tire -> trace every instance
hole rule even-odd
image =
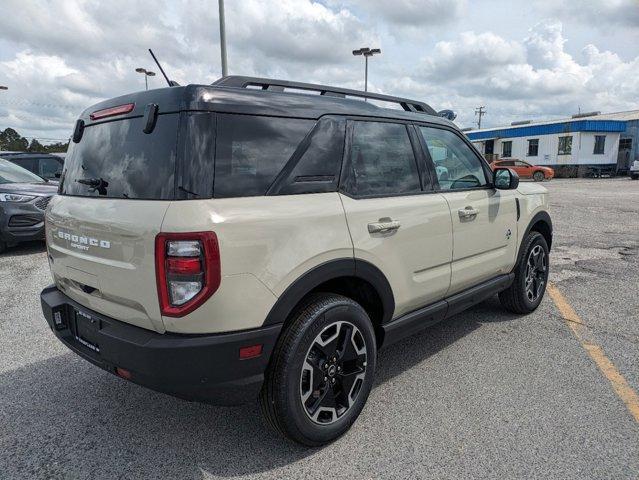
[[[632,174],[631,177],[632,180],[637,180],[639,179],[639,175],[635,174]]]
[[[0,254],[4,253],[5,249],[6,251],[7,246],[6,242],[0,240]]]
[[[374,330],[368,315],[359,304],[348,298],[339,295],[321,293],[310,296],[298,310],[278,341],[265,376],[265,381],[260,396],[262,411],[270,427],[280,434],[303,445],[314,447],[329,443],[344,434],[355,421],[363,409],[373,384],[377,350]]]
[[[514,271],[515,279],[509,288],[499,293],[499,298],[503,307],[509,311],[520,314],[526,314],[535,310],[541,302],[547,286],[549,273],[549,251],[545,238],[539,233],[534,231],[529,233],[523,242],[520,257]]]
[[[533,175],[533,180],[537,182],[540,182],[544,180],[544,173],[540,171],[536,171]]]

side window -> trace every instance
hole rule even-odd
[[[435,168],[441,190],[447,190],[482,187],[487,185],[486,174],[481,161],[466,143],[454,133],[448,130],[420,126],[419,129],[422,134]]]
[[[17,158],[19,159],[12,160],[12,162],[21,167],[28,170],[33,173],[37,173],[36,163],[35,159],[31,158],[23,159]]]
[[[282,173],[283,178],[273,186],[271,192],[282,194],[320,193],[336,191],[339,179],[341,164],[343,155],[345,128],[346,123],[344,119],[324,118],[319,121],[311,134],[296,156],[301,155],[299,159],[293,158],[290,163],[296,163],[292,168],[287,166],[288,171]]]
[[[275,178],[315,123],[311,120],[227,114],[219,114],[217,121],[214,197],[220,198],[264,195]]]
[[[396,195],[421,192],[420,180],[415,157],[406,126],[402,124],[376,122],[354,121],[353,126],[353,134],[349,158],[348,169],[344,186],[346,191],[356,196],[373,196]]]
[[[40,158],[39,161],[38,175],[44,178],[51,179],[56,178],[56,174],[61,173],[62,169],[62,163],[52,158]]]

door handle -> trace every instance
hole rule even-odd
[[[466,219],[473,219],[479,214],[479,210],[469,206],[466,207],[466,208],[458,210],[459,218],[463,220]]]
[[[390,218],[382,218],[377,222],[373,222],[368,224],[368,229],[369,233],[385,233],[398,230],[401,225],[399,221],[395,221]]]

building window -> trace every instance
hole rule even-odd
[[[538,156],[539,143],[539,139],[529,139],[528,142],[528,151],[527,156],[535,157]]]
[[[595,135],[595,141],[593,154],[604,154],[605,144],[605,140],[606,136],[604,135]]]
[[[506,142],[502,142],[502,157],[506,158],[507,157],[511,157],[512,155],[512,141],[504,141]]]
[[[631,150],[632,148],[632,138],[622,138],[624,139],[620,139],[619,148],[619,150]]]
[[[558,155],[569,155],[571,154],[572,144],[572,136],[566,136],[562,137],[559,137],[558,151]]]

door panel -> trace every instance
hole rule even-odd
[[[448,205],[440,194],[422,194],[420,195],[380,198],[357,199],[341,195],[354,248],[355,257],[369,261],[381,270],[389,281],[395,298],[395,317],[443,298],[449,288],[452,253],[452,226]],[[399,222],[398,229],[378,232],[369,232],[369,224],[377,223],[381,220]]]
[[[394,317],[441,299],[449,288],[452,253],[452,224],[446,200],[438,193],[423,193],[424,183],[430,191],[430,175],[425,175],[423,157],[406,125],[389,122],[349,121],[347,128],[347,147],[341,187],[341,196],[356,257],[370,262],[382,271],[391,285],[395,301]]]
[[[514,264],[516,248],[517,229],[515,192],[498,190],[490,187],[488,169],[469,144],[458,132],[440,128],[421,126],[417,129],[421,134],[421,139],[426,147],[427,160],[432,169],[445,168],[447,175],[445,179],[438,173],[438,187],[449,206],[453,230],[453,250],[451,272],[451,285],[447,295],[453,294],[500,274],[509,272]]]
[[[453,225],[453,255],[450,294],[458,292],[497,275],[510,272],[515,262],[517,231],[515,192],[491,189],[469,191],[447,192],[443,194],[449,204]]]

